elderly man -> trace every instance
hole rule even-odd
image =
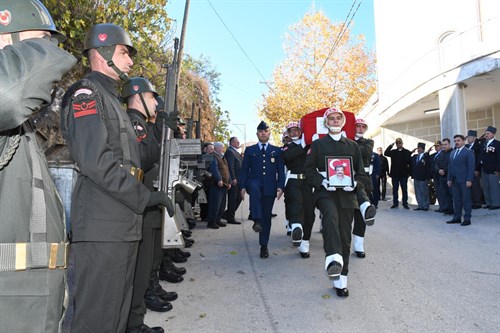
[[[210,186],[209,193],[210,199],[208,205],[207,227],[213,229],[217,229],[220,227],[225,227],[226,223],[221,221],[222,216],[226,203],[227,190],[231,188],[231,177],[230,175],[227,161],[224,157],[224,144],[221,142],[215,142],[213,156],[214,158],[209,169],[215,182]]]
[[[425,143],[419,142],[417,149],[417,153],[411,157],[411,175],[414,181],[415,193],[418,205],[414,210],[428,211],[430,203],[429,200],[428,179],[430,178],[430,166],[429,155],[425,151]]]
[[[488,126],[484,134],[484,141],[479,155],[480,163],[480,169],[484,195],[487,208],[491,210],[500,209],[500,141],[496,140],[495,136],[497,129],[492,126]]]
[[[224,219],[230,224],[241,224],[241,222],[235,219],[235,213],[239,206],[242,200],[240,189],[237,178],[241,170],[243,158],[238,150],[240,147],[240,143],[237,137],[231,137],[229,141],[229,146],[224,155],[228,165],[229,172],[231,179],[231,187],[228,191],[227,200],[227,208],[222,217]]]
[[[326,136],[313,142],[307,156],[305,167],[305,175],[307,180],[315,189],[312,197],[322,214],[322,234],[324,242],[325,257],[325,271],[328,277],[333,278],[333,286],[338,297],[347,297],[349,293],[347,286],[347,279],[351,241],[351,225],[354,214],[354,210],[358,208],[358,201],[356,197],[356,191],[365,196],[365,201],[369,201],[362,184],[370,180],[365,172],[359,146],[353,141],[342,136],[341,132],[346,120],[342,110],[335,108],[329,108],[324,115],[324,124],[329,132]],[[354,172],[354,187],[348,186],[338,188],[331,186],[327,178],[326,159],[337,156],[350,156],[352,160],[352,168]]]

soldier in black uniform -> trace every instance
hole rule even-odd
[[[439,212],[441,212],[448,215],[452,215],[454,213],[453,206],[453,202],[451,190],[447,183],[447,177],[448,169],[449,165],[450,155],[453,150],[450,145],[450,141],[447,137],[442,140],[442,149],[440,154],[436,156],[434,163],[434,171],[438,174],[439,178],[438,185],[435,185],[440,187],[440,192],[441,197],[438,198],[439,202]]]
[[[87,33],[84,43],[84,56],[88,57],[91,71],[85,78],[72,85],[64,96],[62,106],[62,127],[72,156],[79,169],[78,177],[73,191],[71,213],[75,275],[74,317],[71,331],[78,332],[90,331],[99,332],[125,332],[132,297],[134,272],[137,256],[137,250],[142,231],[142,215],[146,207],[163,203],[173,215],[172,205],[165,192],[151,192],[142,182],[143,175],[140,162],[139,143],[126,113],[122,108],[116,88],[118,80],[125,79],[133,63],[130,57],[136,53],[128,34],[121,27],[111,24],[97,24]]]
[[[366,229],[366,225],[373,225],[376,212],[376,208],[369,202],[364,201],[365,195],[368,197],[373,190],[373,185],[370,177],[369,180],[363,183],[365,194],[361,196],[360,190],[356,191],[358,200],[359,208],[354,211],[353,244],[353,248],[355,253],[358,258],[365,258],[364,239]],[[368,127],[367,122],[361,118],[357,118],[355,121],[355,139],[360,149],[365,173],[369,175],[371,174],[370,169],[371,158],[375,141],[363,137]]]
[[[338,297],[347,297],[349,293],[347,286],[347,279],[351,240],[351,225],[355,209],[359,207],[355,191],[359,191],[361,195],[365,195],[365,201],[369,201],[362,185],[370,179],[365,172],[359,146],[353,141],[342,136],[341,132],[346,120],[343,112],[339,109],[332,107],[324,113],[324,123],[329,132],[326,136],[313,142],[308,152],[304,170],[307,180],[315,189],[312,198],[322,214],[322,232],[326,256],[325,261],[325,269],[327,276],[333,279],[333,286]],[[355,180],[354,187],[347,186],[340,188],[330,186],[326,172],[326,159],[330,156],[350,156],[352,160],[352,166]]]
[[[0,31],[0,145],[0,332],[58,332],[63,318],[66,289],[66,253],[67,245],[63,205],[51,178],[44,154],[38,145],[34,129],[28,118],[44,104],[50,104],[52,85],[74,66],[76,59],[51,41],[63,42],[66,38],[57,31],[50,14],[40,1],[0,1],[1,18]]]
[[[147,308],[154,311],[163,312],[171,310],[173,306],[168,302],[177,299],[178,295],[174,292],[163,292],[161,297],[155,293],[146,294],[153,268],[153,262],[155,251],[161,251],[161,248],[155,250],[155,239],[161,231],[161,210],[155,206],[145,208],[143,222],[142,239],[139,243],[136,268],[135,267],[133,297],[127,327],[127,332],[165,332],[161,327],[151,328],[144,324],[144,318]],[[122,96],[127,102],[127,112],[139,143],[139,149],[142,167],[145,172],[145,179],[144,183],[150,191],[155,191],[153,183],[158,177],[159,172],[158,165],[161,150],[159,140],[155,137],[155,133],[162,130],[154,127],[160,127],[160,120],[157,125],[147,121],[155,118],[155,110],[158,103],[156,99],[157,94],[153,85],[146,78],[136,77],[128,80],[123,87]],[[160,112],[159,117],[164,118],[165,112]]]
[[[378,184],[379,188],[381,187],[380,192],[381,190],[381,196],[380,200],[385,201],[387,200],[386,195],[387,176],[389,172],[389,168],[388,159],[383,155],[383,151],[382,147],[378,147],[377,149],[377,153],[380,159],[381,168],[380,172],[380,176],[378,180]]]
[[[300,126],[298,122],[291,122],[286,126],[291,142],[284,146],[282,154],[285,165],[287,169],[285,187],[285,197],[286,215],[292,230],[291,234],[293,246],[299,247],[299,252],[302,258],[309,258],[309,242],[314,221],[314,206],[312,200],[312,186],[306,182],[304,174],[304,166],[308,147],[305,143]]]

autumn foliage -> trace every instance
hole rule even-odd
[[[277,66],[273,74],[273,82],[269,84],[269,92],[265,95],[260,114],[276,128],[284,128],[288,122],[297,121],[305,114],[324,107],[335,106],[357,113],[375,90],[374,69],[375,62],[373,54],[366,50],[363,36],[352,37],[348,28],[342,33],[344,23],[332,23],[322,11],[307,13],[300,22],[290,26],[289,31],[285,36],[284,48],[285,60]]]

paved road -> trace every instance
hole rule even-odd
[[[270,245],[270,257],[265,260],[259,258],[258,238],[251,228],[252,222],[247,220],[248,198],[238,213],[243,225],[233,225],[217,230],[207,229],[205,223],[199,223],[192,234],[196,242],[190,250],[192,255],[185,266],[188,271],[183,282],[179,284],[161,283],[167,290],[179,292],[179,299],[173,302],[174,309],[166,313],[147,312],[146,323],[151,326],[161,326],[171,332],[425,332],[500,332],[500,211],[473,210],[472,226],[446,225],[447,216],[434,212],[419,212],[389,208],[390,202],[380,202],[376,224],[367,229],[365,250],[368,255],[364,260],[351,256],[349,278],[350,297],[343,299],[337,297],[324,271],[324,252],[317,218],[311,242],[311,259],[302,259],[285,234],[283,201],[276,202]]]

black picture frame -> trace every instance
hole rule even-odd
[[[352,164],[352,157],[348,156],[325,156],[325,168],[327,176],[328,181],[330,186],[339,188],[348,187],[354,187],[354,174]]]

